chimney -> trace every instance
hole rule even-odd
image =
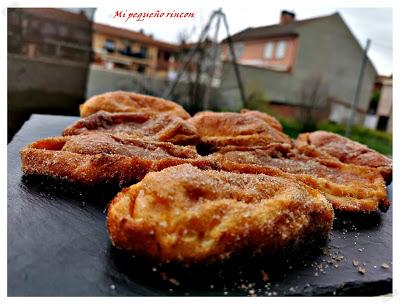
[[[282,10],[284,11],[281,11],[280,21],[280,25],[285,25],[290,23],[294,21],[295,19],[295,13],[286,10]]]

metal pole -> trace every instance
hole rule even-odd
[[[354,99],[351,108],[350,116],[347,122],[346,133],[346,137],[350,137],[352,133],[352,129],[355,112],[359,99],[364,73],[365,67],[367,60],[367,53],[369,49],[371,41],[369,38],[366,43],[366,45],[364,49],[363,58],[361,66],[359,75]]]
[[[205,56],[206,48],[201,49],[201,47],[198,51],[199,54],[197,60],[195,81],[193,86],[193,90],[189,100],[190,102],[191,107],[195,107],[197,105],[199,98],[200,100],[201,84],[201,77],[203,69],[202,64],[203,61]]]
[[[192,47],[192,48],[186,58],[185,61],[184,65],[180,68],[174,81],[166,91],[164,92],[163,97],[166,98],[170,96],[171,95],[182,76],[184,72],[192,61],[192,59],[203,41],[204,37],[205,37],[209,30],[210,25],[216,14],[215,10],[210,17],[210,18],[207,24],[204,28],[200,35],[198,42],[197,42],[196,46]]]
[[[236,57],[233,46],[233,42],[230,34],[227,19],[225,13],[223,13],[225,28],[226,28],[228,45],[229,47],[232,58],[234,69],[238,83],[239,88],[242,101],[243,105],[244,106],[246,102],[245,92],[240,73],[239,69],[237,65]]]
[[[210,87],[212,87],[212,83],[215,73],[217,63],[218,55],[218,36],[220,24],[220,21],[222,17],[221,13],[222,11],[220,8],[217,12],[218,14],[216,23],[216,27],[214,35],[213,45],[211,57],[212,59],[212,64],[209,71],[208,76],[209,78],[207,83],[205,89],[203,97],[203,110],[208,110],[209,106]]]

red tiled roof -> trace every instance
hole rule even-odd
[[[173,44],[158,40],[155,39],[149,36],[139,32],[133,31],[98,23],[94,23],[93,26],[94,31],[97,32],[103,33],[107,35],[128,39],[150,45],[158,47],[160,49],[173,52],[178,52],[180,48],[178,45]]]
[[[181,48],[179,45],[174,44],[155,39],[145,34],[138,32],[120,28],[98,23],[93,23],[93,30],[99,32],[109,35],[117,37],[124,38],[140,42],[149,45],[155,46],[162,50],[172,52],[179,52]],[[87,19],[86,15],[82,13],[76,13],[62,9],[56,8],[22,8],[22,12],[32,15],[49,19],[53,19],[59,21],[77,24],[78,23],[87,25],[87,24],[92,22],[91,20]]]
[[[277,24],[259,27],[254,28],[250,27],[237,33],[231,36],[233,41],[238,41],[253,40],[257,39],[277,37],[290,36],[298,36],[297,29],[298,27],[307,23],[311,22],[325,18],[331,17],[332,15],[327,16],[323,16],[312,18],[300,20],[296,20],[285,25]],[[226,42],[226,37],[225,39],[221,42]]]

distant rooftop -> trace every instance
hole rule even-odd
[[[179,46],[174,44],[155,39],[149,35],[143,33],[120,28],[98,23],[93,23],[93,31],[101,32],[106,34],[136,41],[147,44],[156,46],[165,50],[172,51],[179,51]],[[43,18],[56,20],[65,22],[73,24],[84,24],[86,25],[92,22],[87,16],[83,10],[80,12],[76,12],[69,10],[65,9],[53,8],[23,8],[23,12],[28,14],[37,16]]]
[[[179,51],[179,46],[174,44],[169,43],[159,40],[157,40],[150,36],[145,34],[145,33],[133,31],[112,26],[98,23],[94,23],[93,28],[95,32],[99,32],[113,36],[115,36],[151,45],[157,46],[157,47],[172,51]]]
[[[58,20],[58,21],[62,20],[64,22],[75,24],[79,23],[82,24],[87,24],[91,22],[87,17],[84,12],[78,13],[73,12],[62,9],[52,8],[23,8],[22,11],[31,15],[34,15],[42,18]]]
[[[300,20],[294,20],[285,24],[280,23],[266,26],[256,27],[250,27],[231,36],[233,41],[240,41],[253,40],[257,39],[278,37],[287,36],[298,36],[297,30],[300,26],[319,20],[330,17],[339,13],[334,13],[333,15],[329,15]],[[222,41],[225,42],[226,38]]]

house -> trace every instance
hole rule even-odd
[[[392,92],[393,78],[392,76],[388,77],[381,76],[381,77],[377,78],[381,85],[380,90],[380,97],[378,105],[377,112],[378,119],[376,128],[381,130],[385,130],[388,132],[392,132],[392,125],[393,111],[392,107],[393,99]]]
[[[320,17],[302,20],[297,20],[294,13],[282,10],[279,24],[260,27],[248,28],[232,36],[234,48],[247,96],[262,95],[269,103],[269,107],[279,115],[293,117],[305,112],[299,109],[320,109],[320,118],[328,118],[339,123],[346,123],[355,93],[363,55],[363,48],[354,36],[339,13]],[[236,107],[240,102],[240,96],[237,88],[235,76],[228,47],[227,40],[222,41],[224,65],[221,79],[222,103]],[[374,82],[377,74],[372,62],[368,59],[366,65],[358,104],[356,108],[355,123],[362,123],[367,112]]]
[[[381,130],[386,131],[392,133],[392,125],[393,107],[392,103],[393,101],[392,92],[393,76],[378,76],[374,85],[374,93],[370,103],[367,117],[365,119],[364,125],[369,128]]]
[[[9,141],[15,133],[32,113],[37,113],[71,115],[78,115],[79,104],[84,101],[88,71],[92,53],[92,17],[95,9],[88,8],[84,9],[26,8],[7,8],[7,83],[8,137]]]
[[[87,63],[90,59],[91,52],[92,22],[87,16],[83,10],[79,13],[69,11],[61,9],[47,8],[14,8],[8,10],[8,52],[12,54],[17,54],[25,56],[32,59],[53,59],[66,61]]]
[[[103,24],[94,23],[93,28],[93,39],[94,63],[103,65],[111,69],[116,68],[130,70],[149,75],[157,74],[166,75],[168,71],[170,59],[179,53],[179,46],[154,39],[151,35],[147,35],[142,31],[138,32],[124,29]]]

